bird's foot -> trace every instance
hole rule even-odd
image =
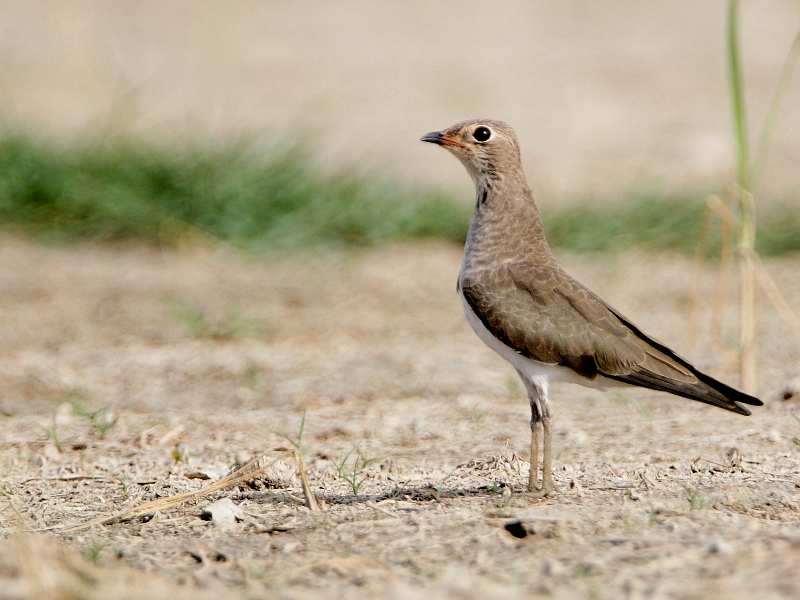
[[[555,484],[552,478],[545,478],[543,485],[529,485],[527,496],[535,499],[549,497],[553,492],[557,492],[558,488]]]

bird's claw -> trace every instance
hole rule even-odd
[[[550,496],[554,492],[558,491],[558,488],[552,479],[544,481],[543,485],[538,485],[536,484],[528,487],[528,496],[532,498],[544,498]]]

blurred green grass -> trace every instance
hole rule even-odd
[[[460,243],[465,238],[472,207],[435,189],[403,186],[387,178],[349,168],[331,172],[318,166],[311,151],[302,145],[264,144],[252,141],[215,145],[199,144],[171,147],[115,138],[98,143],[57,144],[27,135],[0,134],[0,226],[47,240],[110,239],[136,238],[156,243],[169,243],[191,226],[256,253],[331,245],[371,245],[399,239],[438,238]],[[569,209],[553,210],[545,203],[543,211],[548,239],[553,246],[576,252],[620,251],[632,248],[691,252],[696,244],[704,209],[703,197],[637,193],[617,203],[572,204]],[[759,251],[767,256],[800,250],[800,209],[778,204],[759,215]]]
[[[578,204],[567,210],[542,209],[547,238],[551,245],[575,252],[615,252],[634,248],[652,251],[673,251],[693,253],[697,244],[706,208],[704,194],[670,196],[659,193],[635,193],[617,203]],[[796,202],[774,203],[760,210],[758,218],[758,235],[756,249],[762,255],[773,256],[800,251],[800,208]],[[718,256],[720,248],[720,223],[715,219],[709,233],[707,245],[708,255]]]
[[[24,136],[0,137],[0,224],[46,239],[105,239],[136,238],[162,243],[191,226],[256,252],[322,245],[375,244],[395,239],[429,237],[463,240],[470,216],[468,209],[435,190],[405,188],[389,180],[345,169],[330,174],[319,169],[309,151],[298,145],[265,147],[255,142],[239,142],[215,147],[199,145],[178,148],[121,140],[61,146]]]

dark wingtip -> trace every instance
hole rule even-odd
[[[762,406],[765,404],[759,399],[739,391],[737,397],[733,398],[732,401],[740,411],[736,411],[746,416],[750,416],[752,414],[750,410],[740,404],[740,403],[752,406]]]
[[[756,406],[762,406],[765,404],[760,399],[740,391],[717,380],[703,373],[695,372],[695,375],[705,384],[721,395],[733,405],[737,409],[731,408],[729,409],[749,417],[753,413],[743,405]]]
[[[735,401],[744,403],[749,405],[756,406],[762,406],[765,404],[761,400],[755,397],[747,395],[743,393],[742,394],[743,397],[736,398]]]
[[[763,402],[759,399],[749,395],[723,383],[695,369],[694,373],[703,384],[721,396],[725,403],[718,404],[720,407],[745,416],[749,416],[753,413],[743,405],[758,406],[763,406]]]

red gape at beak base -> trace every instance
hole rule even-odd
[[[444,146],[464,148],[466,146],[458,141],[439,132],[432,132],[422,136],[421,141],[433,143]]]

